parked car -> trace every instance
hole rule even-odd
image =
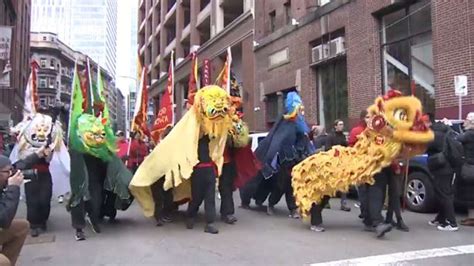
[[[433,177],[427,167],[427,161],[428,157],[427,154],[423,154],[410,159],[408,168],[408,177],[406,191],[404,198],[407,208],[412,211],[425,213],[430,212],[435,212],[437,203],[435,196],[433,181]],[[449,120],[452,124],[451,128],[458,133],[462,133],[462,125],[463,121],[459,120]],[[455,198],[455,204],[456,202],[456,196]]]
[[[268,134],[268,132],[254,132],[256,133],[252,133],[249,135],[251,139],[251,147],[252,151],[255,151],[258,146],[259,142],[263,140]]]

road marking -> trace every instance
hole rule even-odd
[[[326,266],[359,265],[374,265],[391,264],[400,262],[424,259],[431,258],[451,256],[470,254],[474,254],[474,245],[461,245],[463,246],[458,246],[439,248],[422,250],[414,251],[403,252],[381,255],[372,256],[343,260],[333,261],[321,263],[309,264],[312,266],[320,266],[324,265]]]

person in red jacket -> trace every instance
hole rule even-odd
[[[129,143],[128,142],[125,138],[125,136],[124,132],[119,130],[119,131],[116,132],[117,142],[117,146],[118,152],[117,150],[117,155],[124,163],[126,160],[127,153],[128,151],[128,147]]]
[[[370,115],[369,117],[367,110],[362,110],[360,114],[360,120],[358,124],[351,130],[349,136],[348,145],[351,147],[355,145],[358,139],[356,138],[366,129],[368,121],[370,119]]]
[[[148,147],[144,141],[140,132],[135,132],[132,134],[132,138],[130,146],[130,150],[127,162],[127,167],[134,173],[135,173],[139,166],[144,160],[144,159],[148,154],[149,152]]]

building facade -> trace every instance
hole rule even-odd
[[[360,111],[368,107],[375,97],[393,88],[410,95],[412,90],[422,101],[426,112],[435,112],[438,118],[458,119],[458,100],[454,88],[454,76],[466,74],[470,88],[474,83],[474,15],[474,4],[469,1],[361,0],[272,0],[255,1],[255,53],[256,59],[255,96],[260,96],[261,101],[256,101],[255,111],[262,112],[258,117],[257,129],[264,130],[274,122],[283,111],[283,101],[288,91],[297,90],[302,94],[305,106],[305,113],[310,123],[324,124],[330,130],[335,119],[342,119],[352,124],[358,120]],[[470,93],[462,100],[463,116],[474,109],[474,93]]]
[[[49,32],[56,33],[63,42],[75,50],[85,53],[107,70],[115,79],[116,65],[117,25],[117,0],[94,1],[88,0],[57,0],[53,1],[33,0],[33,5],[32,20],[33,30],[39,32]]]
[[[54,105],[59,101],[65,106],[69,106],[72,90],[72,81],[76,59],[78,65],[78,69],[82,71],[87,63],[87,56],[74,50],[62,42],[55,33],[44,32],[31,32],[31,60],[35,60],[39,64],[38,77],[38,86],[39,102],[40,106],[46,106]],[[110,117],[114,126],[117,122],[117,92],[113,78],[106,70],[101,68],[101,74],[104,80],[105,86],[104,90],[110,113]],[[97,63],[90,59],[91,76],[94,83],[97,79]]]
[[[0,2],[0,30],[4,27],[11,27],[11,42],[9,58],[6,60],[0,60],[0,72],[2,80],[9,80],[5,86],[0,86],[0,126],[6,128],[13,123],[19,122],[22,118],[22,114],[24,98],[24,91],[28,78],[30,70],[29,57],[29,41],[31,1],[27,0],[6,0]]]
[[[255,122],[253,117],[254,95],[254,72],[253,35],[254,20],[253,13],[253,0],[185,0],[181,1],[171,0],[160,1],[152,0],[144,0],[139,3],[138,18],[138,34],[139,52],[141,60],[148,69],[148,78],[151,90],[149,94],[154,98],[155,107],[159,105],[159,98],[167,84],[167,74],[170,61],[171,51],[175,50],[175,113],[178,120],[184,114],[186,104],[188,81],[191,65],[189,54],[193,51],[197,51],[199,68],[202,68],[204,59],[210,60],[210,84],[214,82],[224,63],[227,48],[231,47],[233,60],[232,71],[237,81],[243,88],[242,94],[244,103],[245,118],[252,127]]]
[[[126,104],[126,97],[119,88],[118,90],[117,88],[117,102],[116,104],[117,108],[116,113],[117,111],[116,126],[116,130],[127,131],[126,124],[127,111]]]

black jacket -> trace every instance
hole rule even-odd
[[[323,150],[326,150],[325,147],[327,140],[329,137],[330,136],[326,134],[322,134],[318,136],[313,140],[313,145],[316,150],[322,149],[323,147]]]
[[[466,160],[469,164],[474,164],[474,129],[466,130],[463,134],[459,135],[457,139],[462,143],[464,151],[464,155]]]
[[[340,145],[345,147],[349,145],[348,144],[346,137],[343,132],[335,132],[335,131],[327,138],[325,148],[326,150],[330,150],[333,146]]]
[[[436,154],[443,152],[445,148],[446,142],[446,138],[449,131],[453,129],[441,122],[435,122],[431,128],[434,133],[434,140],[428,145],[427,152],[428,158]],[[441,167],[430,167],[430,165],[428,162],[428,167],[430,171],[433,175],[447,175],[454,174],[454,171],[451,165],[448,163]]]
[[[20,187],[13,185],[9,185],[0,192],[0,228],[6,229],[9,228],[11,223],[15,216],[19,202],[20,192]],[[40,160],[40,159],[36,153],[34,153],[26,158],[15,163],[15,169],[26,169],[30,168]]]

